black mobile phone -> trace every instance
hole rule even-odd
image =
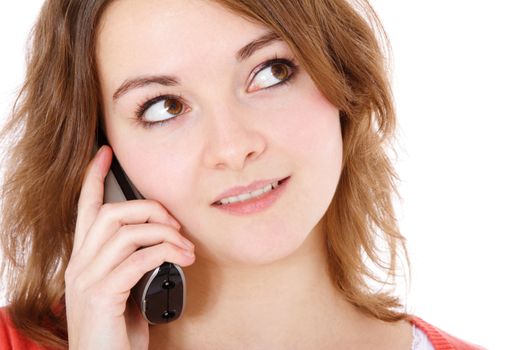
[[[131,290],[131,296],[139,308],[144,318],[152,325],[170,322],[180,318],[184,310],[186,289],[185,276],[180,266],[165,261],[163,264],[145,274]],[[144,199],[144,198],[129,179],[121,167],[114,153],[113,155],[111,167],[105,179],[104,199],[104,203],[117,202],[136,199]],[[93,156],[102,145],[109,145],[103,130],[99,124],[97,131],[96,143]]]

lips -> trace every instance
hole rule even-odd
[[[229,189],[225,191],[215,198],[212,204],[217,204],[221,200],[228,197],[235,196],[245,193],[252,192],[276,181],[281,182],[287,179],[290,176],[283,178],[278,178],[263,180],[259,180],[252,183],[246,186],[236,186]]]

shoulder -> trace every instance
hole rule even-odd
[[[21,334],[21,332],[15,328],[12,322],[9,313],[8,305],[0,308],[0,349],[22,350],[46,350],[39,346]]]
[[[416,316],[412,315],[410,318],[410,322],[423,332],[428,338],[435,350],[486,350],[486,349],[478,345],[473,344],[451,335],[444,331],[432,325],[420,318]]]

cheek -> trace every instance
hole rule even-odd
[[[283,139],[285,143],[282,147],[288,147],[289,152],[295,152],[289,156],[296,163],[296,167],[300,170],[298,179],[303,190],[298,201],[311,204],[304,206],[303,219],[307,222],[313,218],[320,219],[332,199],[338,184],[342,168],[342,162],[343,146],[339,115],[339,110],[326,99],[316,88],[312,87],[308,92],[302,95],[301,103],[295,103],[295,110],[290,112],[291,121],[287,126],[287,133]]]
[[[289,152],[294,152],[294,156],[300,164],[296,165],[303,167],[313,167],[326,172],[341,165],[342,157],[342,139],[338,109],[329,102],[312,83],[298,95],[296,99],[292,100],[286,114],[282,116],[282,120],[287,120],[276,127],[281,143],[281,147]]]
[[[144,150],[144,145],[139,146],[131,144],[126,144],[126,152],[119,156],[119,159],[123,165],[128,176],[133,183],[147,199],[154,199],[164,204],[171,203],[176,203],[191,197],[192,194],[190,189],[195,188],[193,182],[195,178],[189,169],[195,168],[191,163],[192,158],[186,153],[178,151],[167,151],[166,147],[159,144],[150,143],[148,150]]]

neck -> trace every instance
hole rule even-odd
[[[324,327],[332,335],[338,330],[333,327],[352,327],[352,323],[358,324],[358,313],[336,288],[331,280],[328,268],[328,259],[325,246],[325,238],[318,229],[314,229],[300,248],[291,255],[273,263],[261,266],[220,266],[204,259],[197,259],[193,265],[185,269],[187,284],[187,301],[184,315],[181,319],[164,325],[150,327],[150,344],[157,339],[166,339],[166,344],[178,348],[206,348],[228,344],[228,348],[248,348],[246,344],[255,344],[262,348],[276,348],[285,344],[298,345],[301,338],[312,346],[312,338],[317,338]]]

